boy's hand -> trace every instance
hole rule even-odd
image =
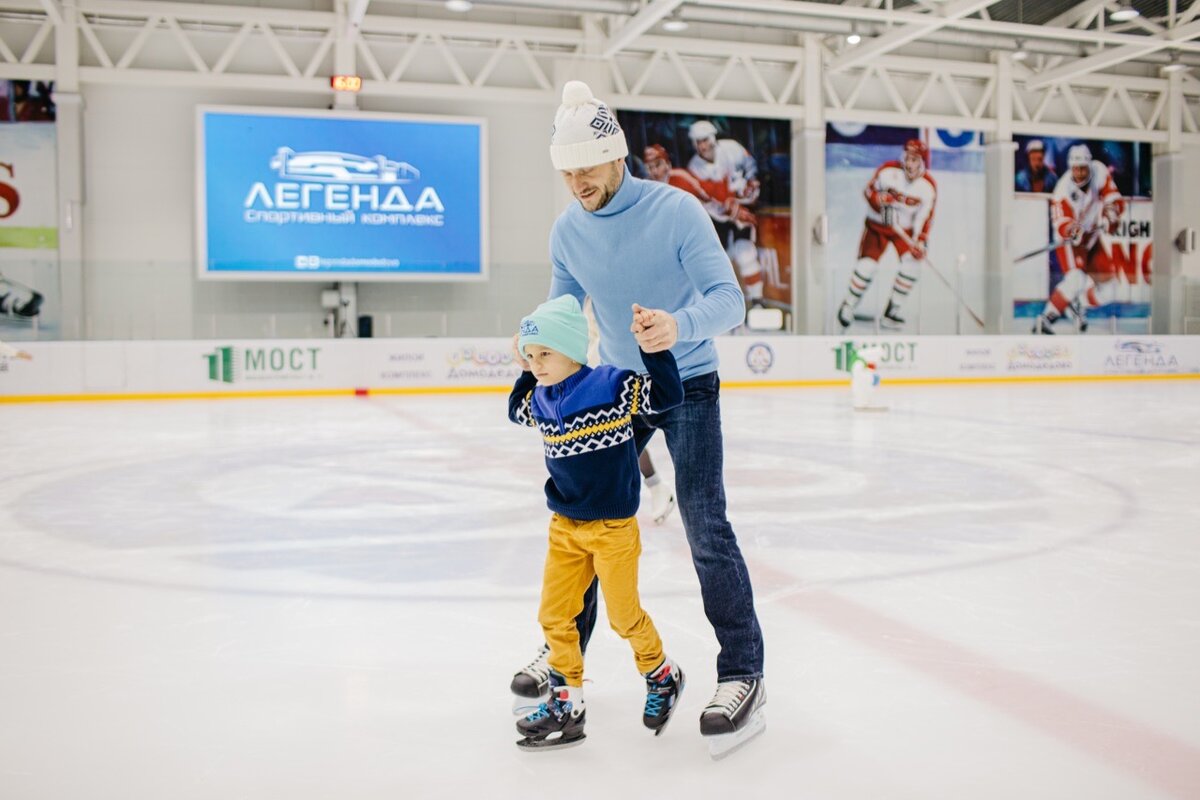
[[[641,349],[648,353],[660,352],[668,349],[674,345],[678,338],[677,320],[668,312],[658,309],[646,309],[637,304],[633,304],[633,318],[630,330],[635,336]]]
[[[512,348],[514,360],[521,368],[524,371],[531,372],[531,368],[528,362],[522,355],[519,350],[519,341],[520,333],[514,335],[512,341]]]

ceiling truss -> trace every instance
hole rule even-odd
[[[0,0],[0,77],[55,81],[66,71],[76,72],[80,84],[239,88],[301,93],[327,92],[340,36],[353,52],[365,96],[434,97],[554,104],[557,63],[604,64],[611,78],[610,102],[619,107],[865,123],[915,125],[1052,135],[1079,135],[1167,142],[1172,134],[1172,107],[1179,106],[1174,126],[1182,141],[1200,144],[1200,82],[1187,77],[1143,77],[1077,70],[1047,81],[1044,76],[1073,63],[1064,57],[1042,58],[1034,70],[1012,63],[948,60],[883,53],[862,63],[833,69],[841,53],[827,38],[808,33],[789,46],[636,33],[607,59],[602,56],[613,40],[588,35],[588,30],[364,14],[356,25],[339,25],[339,13],[133,0]],[[78,40],[78,63],[58,64],[56,41],[73,31]],[[1086,26],[1103,4],[1090,2],[1063,23]],[[679,3],[655,2],[642,7],[654,17],[673,12]],[[1190,33],[1194,15],[1190,8],[1174,21]],[[348,14],[354,18],[366,4],[349,3]],[[768,8],[781,0],[744,0]],[[870,2],[848,10],[877,12]],[[957,5],[984,10],[979,2]],[[821,72],[812,81],[805,70]]]

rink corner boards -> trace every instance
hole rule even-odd
[[[511,391],[509,385],[487,385],[483,386],[462,386],[378,387],[283,389],[215,392],[118,392],[0,395],[0,404],[135,401],[271,399],[279,398],[350,397],[368,398],[373,397],[427,395],[498,394]],[[1064,375],[949,377],[884,377],[884,383],[891,386],[1021,384],[1054,383],[1200,380],[1200,372],[1163,374]],[[849,387],[848,379],[779,380],[722,380],[722,388],[735,390],[752,389],[825,388]]]

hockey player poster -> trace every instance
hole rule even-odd
[[[1018,136],[1016,153],[1013,256],[1014,316],[1021,330],[1037,333],[1141,333],[1149,330],[1153,214],[1151,185],[1152,165],[1150,144],[1140,143]]]
[[[763,315],[770,321],[761,326],[751,317],[754,327],[786,328],[791,311],[791,191],[790,122],[783,120],[618,110],[618,119],[626,134],[630,153],[627,163],[633,176],[669,183],[696,196],[705,207],[730,258],[731,267],[746,297],[748,310],[755,307],[775,309],[783,313]]]
[[[827,333],[973,334],[982,332],[985,169],[981,138],[977,132],[832,123],[826,129],[826,201],[829,220],[828,269],[826,308]]]
[[[56,134],[50,84],[32,84],[28,81],[0,81],[0,339],[12,341],[57,338],[60,332],[57,316],[58,242],[56,187]]]

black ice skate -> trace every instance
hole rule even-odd
[[[762,679],[742,681],[719,682],[715,695],[703,712],[700,720],[701,732],[708,740],[711,756],[718,760],[738,749],[765,730],[765,687]]]
[[[685,680],[683,671],[671,659],[667,659],[655,670],[646,674],[647,693],[644,710],[643,722],[646,727],[654,731],[656,736],[662,734],[669,722],[684,688]]]
[[[899,310],[890,299],[880,320],[881,327],[897,330],[903,327],[906,321],[901,315]]]
[[[1087,310],[1080,301],[1076,301],[1068,306],[1072,317],[1075,321],[1077,325],[1077,329],[1079,333],[1086,333],[1088,327]]]
[[[586,711],[584,706],[581,688],[566,686],[562,676],[553,673],[551,680],[551,694],[547,701],[539,705],[535,711],[516,722],[517,731],[524,737],[516,743],[520,748],[531,751],[536,750],[562,749],[580,744],[586,737],[584,730]]]
[[[549,647],[541,646],[535,659],[515,674],[510,685],[510,690],[515,696],[513,702],[513,712],[518,713],[526,709],[533,707],[546,698],[549,692],[549,681],[550,669],[548,665]]]
[[[38,315],[44,298],[40,293],[28,287],[16,283],[0,276],[0,314],[24,318],[31,318]]]
[[[1055,333],[1052,326],[1052,322],[1043,314],[1038,316],[1032,331],[1035,334],[1054,335]]]
[[[844,302],[838,308],[836,313],[838,321],[842,328],[845,329],[849,327],[855,318],[853,310],[848,303]]]

